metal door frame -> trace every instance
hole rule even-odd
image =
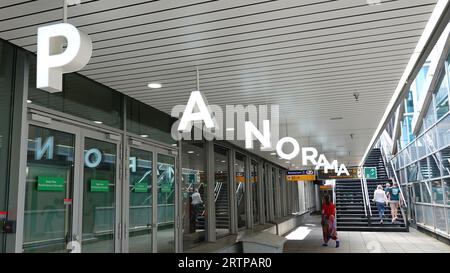
[[[83,128],[79,128],[80,132],[80,145],[77,149],[80,156],[81,154],[81,161],[78,165],[83,166],[80,172],[80,183],[78,195],[80,200],[77,213],[79,218],[78,220],[79,224],[77,232],[80,239],[81,249],[82,251],[82,244],[83,202],[84,198],[83,194],[84,180],[84,161],[85,139],[88,138],[116,145],[116,147],[115,190],[115,199],[114,244],[114,252],[116,253],[121,251],[123,221],[121,218],[122,199],[121,201],[122,186],[121,171],[123,161],[121,157],[121,136],[112,132],[106,132]]]

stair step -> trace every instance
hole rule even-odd
[[[350,227],[352,226],[344,227],[337,227],[337,230],[340,231],[364,231],[371,232],[369,231],[376,232],[403,232],[407,231],[406,227],[398,227],[394,226],[389,227],[388,225],[383,225],[385,226],[373,227],[360,227],[362,226],[356,227]]]

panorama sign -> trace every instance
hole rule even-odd
[[[39,27],[37,37],[37,54],[36,87],[49,92],[61,92],[63,74],[81,70],[89,61],[92,55],[92,42],[89,36],[80,31],[73,25],[66,23]],[[337,159],[329,162],[324,154],[319,154],[317,150],[313,147],[301,147],[296,139],[287,136],[275,142],[271,135],[270,121],[266,119],[262,119],[262,132],[256,127],[252,121],[245,121],[245,148],[252,149],[255,138],[260,142],[262,151],[276,150],[277,154],[283,159],[289,160],[295,158],[301,153],[302,163],[305,166],[312,164],[316,170],[323,168],[325,173],[332,169],[339,177],[341,174],[350,175],[344,164],[338,164]],[[173,125],[178,124],[177,129],[178,132],[190,132],[196,122],[200,122],[205,125],[206,129],[217,129],[214,117],[210,112],[205,96],[198,90],[191,92],[190,97],[184,109],[182,117]],[[284,144],[290,144],[293,148],[292,152],[286,154],[283,150]],[[92,164],[98,164],[99,159],[98,155]]]

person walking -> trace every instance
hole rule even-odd
[[[391,210],[392,219],[392,223],[394,223],[398,218],[398,209],[400,202],[402,199],[400,194],[400,190],[397,183],[393,183],[393,186],[391,187],[387,190],[388,194],[389,202]]]
[[[386,183],[385,185],[385,189],[384,190],[387,195],[388,193],[388,191],[391,186],[390,187],[390,183]]]
[[[323,199],[322,208],[322,219],[321,223],[323,232],[323,239],[324,243],[322,245],[324,246],[328,246],[328,242],[331,238],[332,239],[336,241],[336,248],[340,247],[339,246],[339,241],[337,235],[335,220],[335,206],[330,200],[330,199],[329,195],[324,195]]]
[[[194,193],[191,196],[191,200],[192,198],[191,204],[193,208],[193,220],[194,224],[196,224],[198,219],[199,214],[201,213],[203,202],[201,198],[201,196],[198,189],[196,189]]]
[[[385,192],[383,189],[382,185],[378,185],[376,190],[374,191],[373,200],[376,204],[380,219],[380,224],[384,223],[383,222],[384,213],[385,209],[385,206],[387,206],[388,200]]]

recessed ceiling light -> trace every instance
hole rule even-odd
[[[186,152],[189,154],[193,154],[195,152],[191,150]]]
[[[226,160],[223,160],[220,162],[225,163],[226,163]]]
[[[147,86],[150,88],[155,89],[161,88],[162,86],[162,84],[155,82],[151,83],[150,82]]]
[[[236,129],[232,128],[226,128],[226,131],[234,131]]]
[[[275,154],[277,153],[274,152],[270,153],[270,155],[277,155]]]
[[[29,100],[28,98],[27,103],[32,103],[32,100]]]
[[[143,135],[139,135],[144,138],[148,138],[150,136],[146,134],[141,134]]]
[[[93,121],[94,123],[99,124],[103,124],[103,122],[101,121]]]

